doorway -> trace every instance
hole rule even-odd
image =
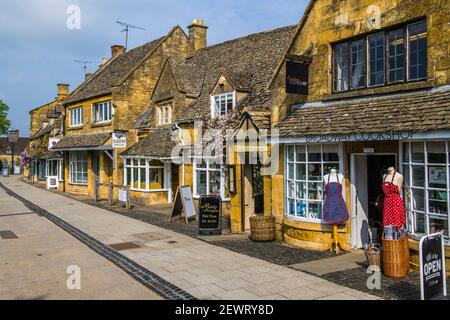
[[[264,215],[264,189],[262,171],[262,166],[259,162],[257,165],[242,165],[241,169],[243,173],[242,186],[242,231],[250,230],[250,218],[254,215]]]
[[[397,154],[375,154],[371,155],[363,154],[353,154],[351,158],[351,172],[352,190],[351,194],[352,200],[352,243],[354,248],[361,248],[366,244],[373,242],[378,243],[382,230],[383,209],[380,200],[383,193],[382,187],[383,177],[389,167],[397,167]]]

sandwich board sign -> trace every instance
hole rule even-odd
[[[220,196],[201,196],[199,200],[199,220],[198,233],[201,235],[222,235],[222,227],[221,223],[222,217],[222,200]]]
[[[190,186],[180,186],[177,190],[170,220],[169,223],[184,218],[187,224],[191,221],[196,219],[196,212],[193,199],[191,188]]]
[[[59,187],[59,180],[58,176],[48,176],[47,179],[47,188],[48,190],[53,189],[58,189]]]
[[[429,300],[441,297],[447,297],[446,280],[445,251],[443,235],[439,233],[423,237],[420,242],[420,251],[419,255],[420,261],[421,300]]]

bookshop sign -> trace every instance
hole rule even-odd
[[[413,139],[414,133],[412,132],[388,132],[384,133],[356,133],[346,134],[324,135],[315,135],[306,137],[306,143],[322,143],[345,142],[357,142],[380,141],[400,141],[409,140]]]

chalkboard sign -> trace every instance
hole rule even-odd
[[[222,200],[220,196],[202,196],[199,200],[199,215],[198,213],[199,221],[199,235],[218,235],[222,234],[221,217],[222,219]]]
[[[420,268],[421,290],[421,296],[422,300],[428,300],[440,297],[447,296],[446,281],[444,243],[442,234],[436,234],[428,236],[421,239],[420,244]]]
[[[176,221],[174,220],[185,218],[186,223],[190,223],[188,222],[196,219],[196,213],[194,203],[190,186],[183,186],[178,188],[176,194],[171,216],[170,222]]]
[[[290,61],[286,61],[286,93],[301,94],[308,95],[308,87],[309,75],[308,76],[309,69],[309,64],[298,63]]]

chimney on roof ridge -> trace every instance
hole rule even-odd
[[[61,83],[57,84],[57,95],[56,100],[60,101],[68,97],[69,93],[69,86],[68,84],[64,84]]]
[[[192,47],[195,51],[197,51],[206,47],[207,45],[207,32],[208,26],[204,25],[204,21],[200,19],[193,19],[193,20],[192,24],[188,26],[189,32],[189,37]]]
[[[86,73],[85,76],[85,80],[86,80],[90,77],[91,77],[93,73]]]
[[[103,57],[101,61],[100,67],[104,66],[109,60],[108,58],[104,57]]]
[[[125,47],[122,45],[112,45],[111,47],[111,51],[112,57],[114,57],[118,54],[122,52],[125,52]]]

